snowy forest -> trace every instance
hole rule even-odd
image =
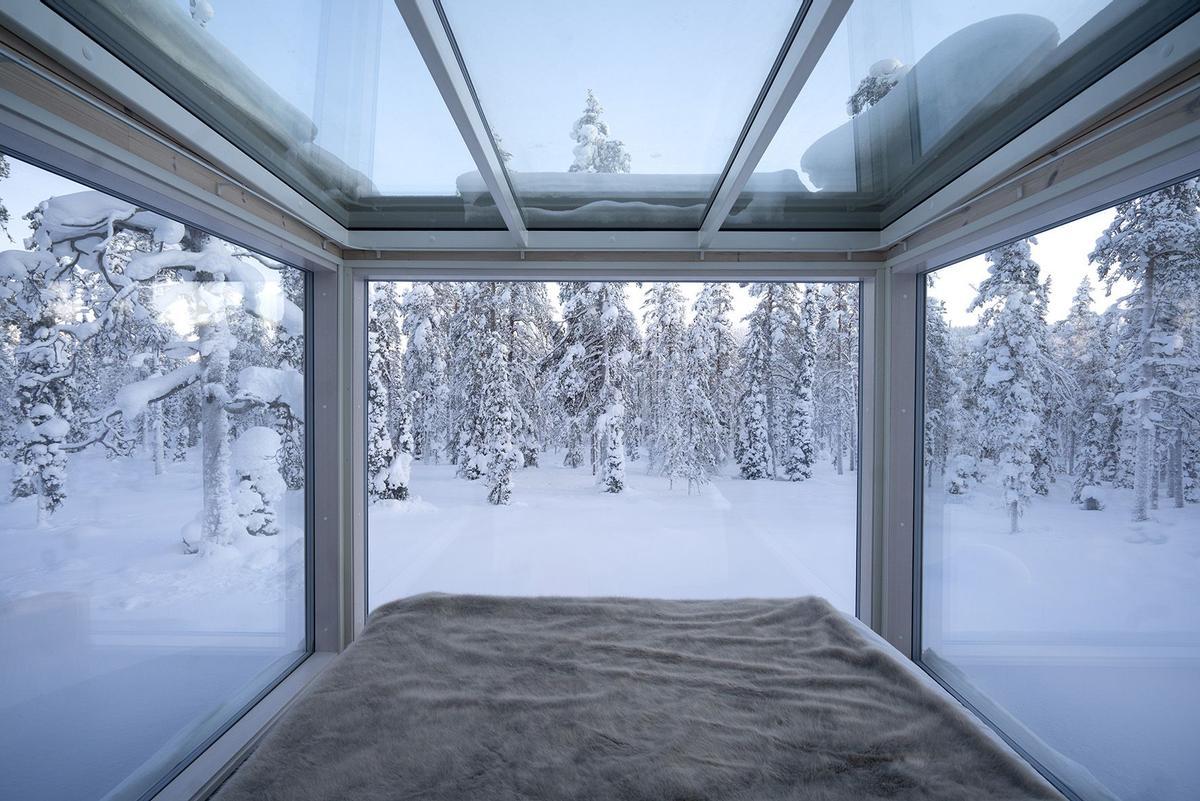
[[[175,474],[190,476],[200,492],[179,535],[185,552],[205,554],[231,545],[241,536],[268,537],[281,532],[285,494],[302,495],[304,480],[304,274],[183,224],[94,190],[47,198],[21,216],[31,233],[20,248],[0,252],[0,393],[8,406],[0,419],[0,454],[10,467],[8,523],[53,528],[74,486],[104,484],[138,464],[148,464],[153,478]],[[11,162],[0,157],[0,180],[10,174]],[[0,222],[12,228],[8,210],[0,205]],[[140,483],[140,492],[154,492],[154,481]]]
[[[1128,493],[1130,522],[1144,523],[1164,504],[1180,509],[1200,502],[1200,189],[1193,179],[1121,204],[1087,257],[1092,272],[1077,285],[1066,319],[1051,323],[1046,320],[1053,265],[1046,271],[1030,255],[1035,239],[1015,242],[986,253],[987,272],[967,310],[979,313],[975,327],[949,327],[936,273],[929,276],[925,345],[925,463],[928,490],[968,499],[979,485],[990,483],[1001,492],[1010,532],[1019,532],[1026,511],[1060,482],[1069,487],[1069,501],[1083,511],[1104,511],[1116,489]],[[1143,527],[1138,537],[1155,541],[1162,533]]]
[[[800,482],[810,478],[817,459],[827,460],[840,476],[856,469],[858,417],[858,288],[856,284],[752,283],[743,287],[753,305],[743,320],[735,317],[732,283],[704,283],[689,305],[679,283],[657,283],[631,288],[621,282],[421,282],[406,286],[385,282],[372,284],[368,325],[369,489],[372,500],[404,500],[421,490],[413,462],[450,463],[460,478],[481,481],[491,504],[509,504],[521,470],[537,468],[548,458],[591,473],[600,492],[621,493],[633,479],[631,469],[668,478],[668,486],[695,493],[731,464],[741,478]],[[641,293],[640,309],[631,309],[628,294]]]

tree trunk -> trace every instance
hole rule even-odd
[[[1154,467],[1153,438],[1153,401],[1149,394],[1153,384],[1154,370],[1150,360],[1153,353],[1152,333],[1154,310],[1154,265],[1152,260],[1147,264],[1143,284],[1140,332],[1140,352],[1141,358],[1139,390],[1146,394],[1137,401],[1135,417],[1136,423],[1133,520],[1138,523],[1149,519],[1151,489]]]
[[[200,331],[201,353],[208,353],[202,375],[201,426],[202,453],[203,509],[202,541],[210,545],[227,545],[233,542],[234,516],[230,486],[230,450],[228,413],[225,408],[227,397],[226,383],[230,357],[227,329],[223,321],[206,324]]]
[[[1171,464],[1170,468],[1171,494],[1173,498],[1175,508],[1183,508],[1185,502],[1184,491],[1183,458],[1184,443],[1182,427],[1176,429],[1171,449]]]

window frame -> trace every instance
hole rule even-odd
[[[875,619],[876,579],[879,540],[875,504],[877,468],[874,438],[877,378],[878,304],[876,286],[880,271],[864,266],[847,267],[845,262],[770,262],[722,264],[652,262],[622,263],[587,259],[583,253],[580,260],[542,266],[516,260],[507,262],[442,261],[373,263],[371,267],[345,267],[351,287],[351,314],[348,323],[352,340],[348,358],[352,367],[352,471],[350,496],[355,507],[351,531],[354,571],[352,600],[355,636],[361,630],[370,611],[367,583],[368,529],[366,471],[366,390],[368,287],[371,281],[560,281],[569,280],[624,281],[701,281],[850,282],[859,285],[859,430],[856,553],[856,616],[871,627]]]
[[[909,657],[916,665],[990,729],[1007,745],[1070,801],[1085,801],[1046,761],[1010,733],[1014,730],[1024,732],[1027,742],[1040,742],[1040,737],[1026,729],[1025,724],[982,693],[953,684],[944,674],[945,668],[925,659],[922,654],[922,640],[924,588],[924,562],[923,555],[925,476],[923,453],[925,411],[924,402],[926,307],[929,275],[1010,243],[1030,238],[1130,200],[1200,175],[1200,152],[1193,152],[1190,158],[1143,170],[1130,177],[1119,171],[1121,179],[1094,186],[1085,192],[1068,193],[1066,202],[1043,209],[1037,214],[1011,221],[1006,237],[993,239],[986,233],[980,233],[934,251],[929,263],[901,273],[914,281],[913,304],[907,320],[912,320],[914,339],[911,368],[913,409],[917,412],[913,421],[911,511],[911,616],[909,621],[912,647]],[[1049,754],[1058,753],[1046,745]],[[1114,161],[1120,164],[1127,159],[1119,158]]]
[[[330,613],[329,575],[318,576],[316,553],[319,545],[338,535],[336,527],[316,525],[317,482],[322,472],[316,455],[329,448],[328,436],[321,436],[317,406],[315,372],[322,363],[318,359],[319,327],[316,321],[328,318],[328,303],[317,303],[317,286],[327,290],[331,275],[295,265],[296,252],[284,243],[266,243],[235,225],[227,224],[201,208],[171,199],[151,182],[139,183],[139,177],[122,175],[98,164],[83,162],[79,154],[64,152],[50,143],[13,133],[0,118],[0,133],[5,135],[1,153],[94,190],[198,228],[218,238],[263,255],[304,274],[305,297],[304,302],[305,463],[304,532],[305,575],[304,612],[305,638],[303,651],[203,741],[184,754],[139,797],[139,801],[170,801],[200,797],[214,789],[236,764],[237,757],[251,747],[266,724],[334,656],[331,639],[319,633]],[[317,314],[319,305],[326,311]],[[216,765],[226,769],[213,771]]]

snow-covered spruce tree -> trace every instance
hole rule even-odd
[[[10,220],[9,210],[0,198],[0,230],[11,242],[11,236],[8,231],[8,224]],[[11,164],[3,154],[0,154],[0,181],[7,179],[11,173]]]
[[[483,432],[480,457],[484,465],[485,484],[488,488],[488,502],[496,505],[507,505],[511,499],[513,470],[521,463],[521,455],[514,436],[514,412],[515,400],[509,368],[508,354],[498,331],[492,331],[487,336],[482,367],[479,403],[479,416]]]
[[[894,88],[909,68],[896,59],[890,58],[875,62],[870,68],[867,76],[861,80],[858,86],[847,102],[846,110],[848,115],[855,117],[878,102]]]
[[[38,523],[45,523],[65,498],[66,459],[65,441],[69,433],[72,410],[69,398],[72,380],[70,358],[77,341],[66,332],[59,330],[63,323],[54,310],[53,296],[60,267],[58,260],[47,252],[6,251],[0,254],[0,298],[9,309],[10,320],[18,329],[20,342],[15,349],[15,404],[18,415],[12,457],[13,465],[11,495],[15,498],[38,496]]]
[[[367,484],[368,496],[371,501],[386,500],[403,500],[408,497],[409,489],[405,475],[409,466],[396,450],[390,423],[392,412],[398,405],[392,401],[389,376],[392,372],[385,363],[396,355],[384,349],[388,341],[387,329],[391,323],[384,314],[376,314],[374,306],[379,296],[372,296],[372,312],[368,314],[367,415]]]
[[[1186,340],[1176,326],[1180,304],[1200,291],[1200,217],[1200,187],[1194,178],[1118,205],[1113,222],[1104,230],[1089,258],[1110,291],[1120,278],[1133,283],[1133,291],[1120,301],[1129,325],[1128,347],[1123,349],[1119,380],[1123,390],[1114,400],[1128,406],[1129,423],[1134,433],[1133,468],[1133,521],[1138,522],[1149,520],[1152,495],[1156,485],[1156,444],[1159,422],[1179,403],[1198,404],[1200,396],[1195,380],[1200,364],[1195,355],[1181,352]]]
[[[598,473],[598,482],[605,492],[614,494],[619,493],[625,488],[625,434],[626,430],[625,417],[626,412],[620,389],[610,385],[607,389],[608,397],[603,399],[601,412],[595,424],[599,436],[600,444],[601,462]]]
[[[927,295],[925,314],[924,361],[924,381],[923,396],[925,413],[924,422],[923,462],[927,487],[933,487],[935,477],[941,478],[945,475],[949,463],[953,432],[950,404],[959,388],[956,378],[955,365],[945,313],[945,302]],[[934,280],[932,276],[926,280]]]
[[[845,283],[824,284],[819,291],[811,286],[805,290],[805,310],[802,316],[810,329],[815,328],[814,316],[818,314],[809,298],[814,295],[820,298],[819,327],[811,336],[813,360],[819,358],[820,380],[815,383],[819,386],[822,401],[820,409],[832,462],[838,475],[856,469],[855,460],[857,452],[858,358],[858,306],[856,285]]]
[[[574,123],[571,130],[571,138],[577,143],[573,149],[574,160],[569,169],[570,172],[596,173],[626,173],[630,171],[631,159],[620,140],[610,138],[608,125],[603,118],[603,109],[592,92],[588,89],[584,112]]]
[[[732,319],[733,298],[728,283],[712,282],[703,285],[693,305],[693,318],[688,330],[689,376],[700,376],[701,388],[711,407],[717,427],[713,441],[712,461],[717,467],[732,455],[732,445],[736,435],[737,377],[737,344],[733,332]]]
[[[631,363],[641,345],[636,321],[626,305],[623,282],[572,282],[560,284],[560,297],[564,320],[562,335],[547,360],[547,376],[567,421],[567,451],[563,464],[573,467],[582,463],[586,448],[594,474],[601,480],[602,455],[599,442],[606,436],[597,429],[596,422],[602,413],[614,403],[620,403],[626,414],[607,420],[609,426],[621,425],[621,442],[630,413],[624,402],[626,390],[631,384]]]
[[[1101,484],[1105,443],[1111,416],[1117,409],[1111,403],[1115,378],[1099,316],[1093,310],[1092,284],[1086,275],[1078,287],[1068,315],[1058,326],[1054,336],[1059,362],[1070,377],[1070,393],[1064,438],[1066,446],[1067,473],[1073,477],[1071,502],[1095,509],[1099,502],[1097,489]]]
[[[813,392],[816,382],[815,370],[817,349],[816,340],[818,301],[819,290],[810,285],[804,288],[804,299],[801,303],[799,319],[790,327],[796,339],[791,342],[792,358],[790,387],[786,397],[783,436],[779,443],[779,454],[777,458],[779,477],[792,481],[803,481],[812,478],[812,467],[816,459],[816,450],[813,444],[813,419],[815,408]]]
[[[401,330],[403,312],[398,285],[390,281],[377,281],[369,284],[370,294],[368,313],[370,330],[374,332],[376,347],[380,357],[376,366],[380,371],[379,380],[385,385],[388,396],[385,424],[387,431],[394,437],[405,388],[402,383],[402,360],[405,340]]]
[[[680,469],[682,454],[682,413],[681,395],[685,384],[686,358],[685,349],[686,328],[684,319],[685,305],[678,283],[653,283],[646,292],[643,305],[644,346],[639,366],[642,377],[642,409],[640,416],[648,433],[649,455],[648,470],[657,470],[668,476]]]
[[[287,487],[280,473],[278,454],[282,447],[282,439],[276,431],[264,426],[251,426],[240,434],[232,449],[232,465],[235,483],[234,502],[238,515],[251,536],[272,536],[280,533],[277,506]]]
[[[717,471],[722,448],[722,431],[720,422],[708,395],[703,375],[697,372],[690,372],[685,376],[681,397],[682,413],[680,417],[681,455],[670,474],[673,483],[676,478],[685,481],[689,495],[694,490],[699,491]]]
[[[514,433],[522,458],[519,466],[536,467],[539,463],[551,407],[550,399],[540,378],[540,370],[560,333],[550,301],[546,284],[541,282],[514,282],[507,285],[506,317],[501,321],[501,337],[508,354],[509,368],[514,390]]]
[[[749,284],[749,292],[756,301],[755,307],[746,318],[747,332],[743,342],[739,361],[741,368],[740,384],[746,389],[739,403],[739,415],[742,426],[759,424],[754,407],[760,402],[754,393],[761,393],[766,426],[767,448],[742,449],[741,444],[753,441],[754,436],[744,431],[739,433],[738,457],[742,475],[747,478],[776,477],[788,437],[786,428],[790,398],[800,364],[800,342],[804,339],[800,314],[801,299],[799,286],[791,283],[764,283]]]
[[[748,383],[739,403],[739,439],[737,444],[736,453],[741,476],[745,479],[752,480],[772,478],[774,473],[774,457],[770,443],[767,412],[768,402],[766,394],[763,390],[754,372],[748,372]]]
[[[401,372],[404,392],[416,396],[412,406],[412,432],[415,458],[432,463],[438,463],[448,458],[447,447],[450,428],[449,337],[446,320],[440,308],[433,283],[416,281],[402,296],[400,306],[403,317],[401,334],[405,344]]]
[[[987,253],[988,277],[981,283],[969,310],[982,309],[976,346],[983,372],[979,380],[984,388],[980,397],[981,439],[997,468],[1010,520],[1010,531],[1016,533],[1034,492],[1034,460],[1036,452],[1046,439],[1042,413],[1046,382],[1045,341],[1038,342],[1039,333],[1044,331],[1038,264],[1031,259],[1030,239],[1003,246]]]

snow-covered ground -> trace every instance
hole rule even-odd
[[[200,506],[200,481],[192,460],[157,478],[142,460],[107,460],[97,451],[72,458],[68,500],[50,528],[37,528],[31,499],[0,505],[0,765],[0,797],[34,799],[99,797],[153,756],[168,761],[247,699],[303,645],[301,495],[287,498],[285,536],[241,539],[228,553],[202,558],[181,553],[180,531]],[[1018,535],[1007,534],[1007,520],[990,490],[926,507],[925,639],[975,687],[1063,754],[1084,765],[1122,801],[1200,798],[1200,769],[1195,761],[1200,713],[1200,519],[1194,509],[1159,508],[1152,525],[1138,529],[1128,522],[1128,498],[1117,490],[1104,512],[1083,512],[1068,504],[1064,481],[1035,500]],[[719,478],[697,496],[643,473],[644,463],[631,463],[627,492],[614,496],[598,492],[587,469],[566,470],[552,453],[541,468],[516,473],[513,506],[490,506],[482,484],[455,478],[452,465],[414,465],[412,502],[375,504],[370,511],[368,566],[370,606],[421,591],[682,597],[823,595],[845,610],[853,610],[857,476],[836,476],[823,460],[811,482],[793,483]],[[63,770],[64,749],[75,755],[71,770]]]
[[[630,462],[626,490],[616,496],[599,492],[588,469],[559,467],[560,458],[551,454],[542,459],[545,466],[516,472],[512,506],[488,505],[483,484],[456,478],[453,465],[413,465],[411,501],[375,503],[369,511],[368,574],[369,607],[414,593],[432,591],[527,595],[616,595],[671,598],[784,597],[812,594],[824,596],[841,609],[853,612],[855,600],[857,474],[838,476],[823,462],[812,480],[800,483],[719,478],[692,496],[681,485],[671,490],[665,477],[644,475],[645,462]]]
[[[183,554],[180,531],[202,507],[198,456],[158,478],[146,460],[106,460],[101,452],[88,452],[72,459],[67,500],[50,527],[37,528],[34,498],[0,505],[0,721],[0,798],[33,800],[99,798],[132,773],[134,784],[154,781],[182,755],[224,722],[304,647],[304,619],[302,493],[292,493],[286,502],[284,534],[274,538],[241,536],[232,548],[203,557]],[[136,776],[148,757],[161,763]]]
[[[929,497],[926,504],[923,644],[958,670],[969,684],[968,695],[980,693],[1020,721],[1052,748],[1085,767],[1121,801],[1189,801],[1200,794],[1200,608],[1200,516],[1194,506],[1175,510],[1166,499],[1150,524],[1131,524],[1129,492],[1111,489],[1105,511],[1083,511],[1069,503],[1070,487],[1060,480],[1047,499],[1036,498],[1023,520],[1023,532],[1013,535],[997,494],[984,487],[965,499]]]

